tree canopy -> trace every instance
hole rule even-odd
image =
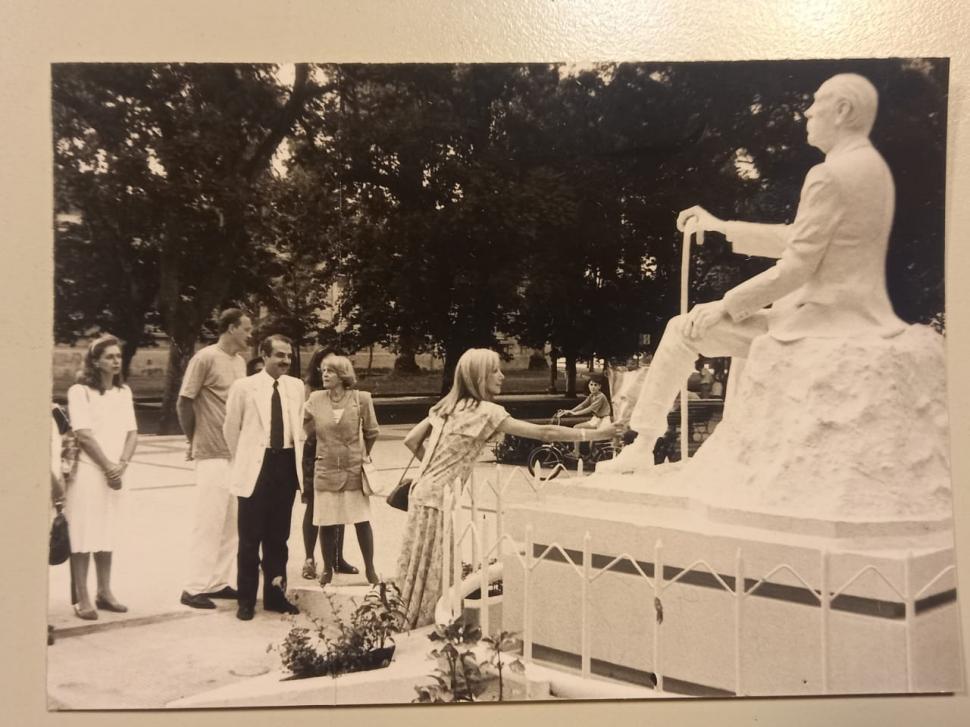
[[[943,310],[943,208],[947,82],[945,59],[705,63],[296,65],[81,64],[53,66],[55,192],[56,336],[70,341],[92,329],[109,329],[126,338],[128,356],[157,322],[173,341],[168,405],[205,323],[219,306],[245,302],[269,312],[267,325],[306,342],[325,339],[353,352],[377,343],[394,349],[405,368],[420,351],[444,356],[447,374],[461,352],[471,346],[499,347],[509,336],[533,347],[550,346],[567,360],[627,357],[641,350],[642,333],[656,339],[678,306],[681,238],[673,226],[678,210],[699,203],[720,217],[770,222],[792,221],[803,176],[822,156],[805,143],[803,112],[820,83],[836,72],[856,71],[868,76],[880,92],[880,114],[871,136],[896,176],[897,204],[888,269],[891,296],[898,315],[914,323],[940,318]],[[730,255],[724,242],[713,234],[693,256],[691,302],[714,299],[770,262]]]

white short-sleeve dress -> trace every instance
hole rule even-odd
[[[119,510],[124,491],[111,489],[101,468],[82,450],[79,455],[76,477],[68,486],[64,513],[68,521],[72,553],[113,551],[119,517]],[[76,384],[68,390],[68,409],[73,430],[89,430],[109,460],[115,463],[120,459],[128,433],[137,429],[131,391],[127,386],[113,387],[102,393],[95,389],[82,384]]]

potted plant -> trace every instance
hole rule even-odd
[[[280,647],[282,666],[291,674],[283,680],[330,675],[335,677],[341,674],[385,667],[390,664],[395,648],[393,635],[405,629],[406,615],[399,589],[393,584],[383,582],[374,586],[354,610],[348,622],[343,619],[336,608],[332,609],[336,617],[327,624],[313,618],[313,629],[294,625]]]
[[[399,590],[396,585],[382,582],[370,590],[351,617],[351,629],[362,634],[365,652],[360,660],[362,667],[372,669],[387,666],[391,660],[396,647],[393,635],[402,631],[406,622],[406,614]]]

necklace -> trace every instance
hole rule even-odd
[[[337,404],[343,401],[350,392],[344,389],[344,392],[335,398],[332,393],[333,392],[328,391],[328,396],[332,404]]]

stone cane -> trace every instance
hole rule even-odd
[[[696,233],[698,246],[704,244],[704,229],[697,227],[698,217],[692,216],[685,220],[682,241],[682,255],[680,289],[680,316],[686,316],[688,312],[689,300],[689,281],[691,236]],[[685,379],[680,392],[680,435],[681,463],[689,457],[689,421],[687,380]]]

